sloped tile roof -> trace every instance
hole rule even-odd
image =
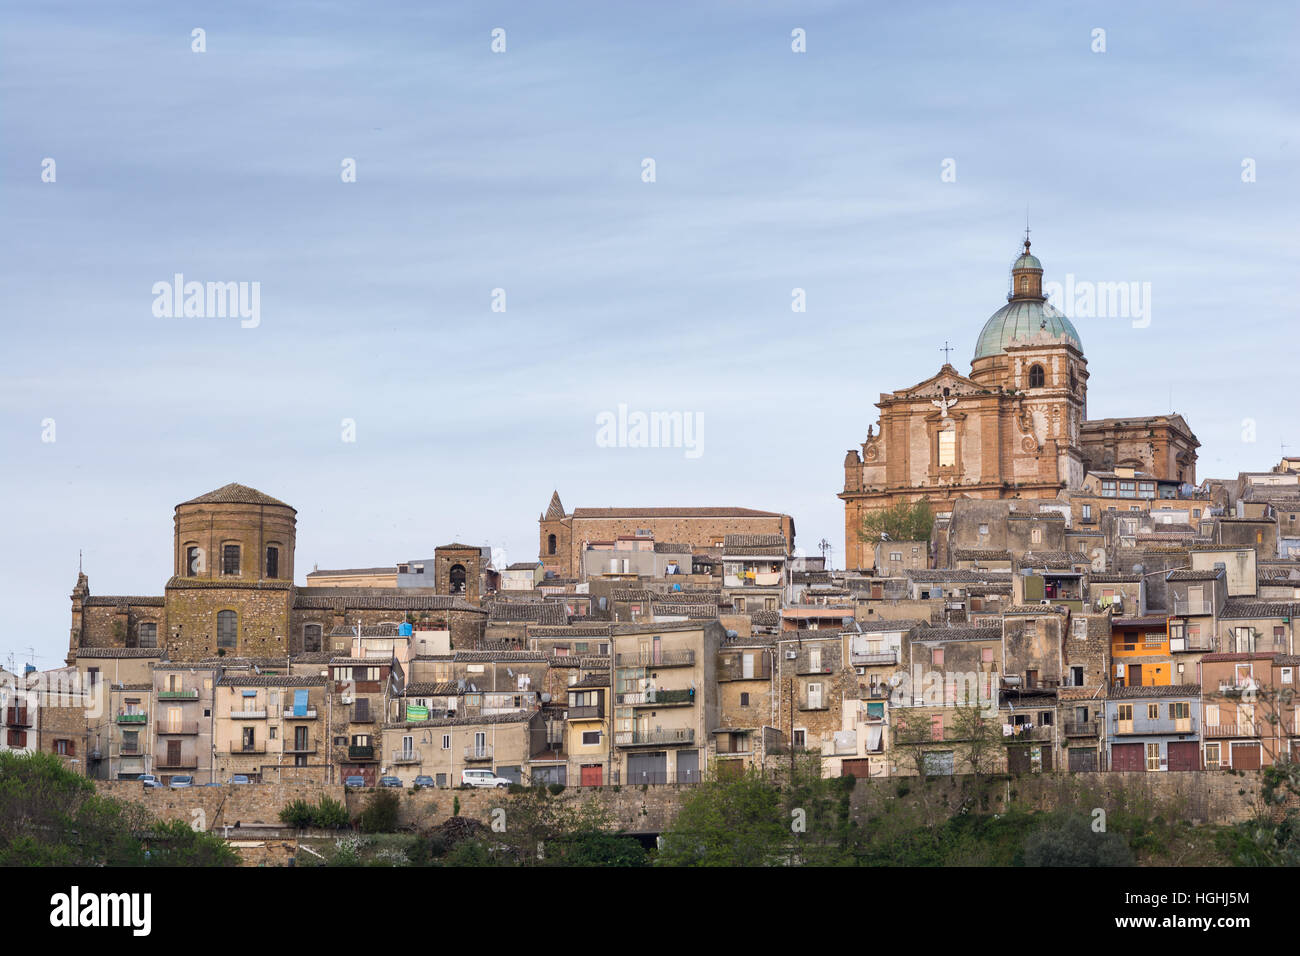
[[[284,502],[263,493],[253,488],[236,483],[231,483],[184,502],[177,506],[196,504],[255,504],[279,506],[293,509]]]

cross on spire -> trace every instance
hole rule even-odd
[[[953,350],[946,339],[945,344],[940,350],[945,353],[945,364],[950,364],[949,362],[950,352]]]

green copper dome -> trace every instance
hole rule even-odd
[[[1054,337],[1064,336],[1082,352],[1082,347],[1078,332],[1067,317],[1044,300],[1033,298],[1017,298],[1009,302],[993,314],[986,322],[977,341],[974,359],[997,355],[1016,340],[1030,338],[1043,331]]]
[[[1036,257],[1026,252],[1013,263],[1012,270],[1023,269],[1036,269],[1041,271],[1042,267],[1040,260]]]

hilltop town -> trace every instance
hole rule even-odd
[[[264,492],[233,483],[174,506],[173,571],[156,595],[99,594],[82,572],[73,587],[66,666],[4,678],[5,749],[54,753],[96,780],[306,782],[445,787],[471,782],[568,785],[687,785],[804,755],[820,759],[823,775],[873,777],[994,772],[1253,770],[1292,758],[1300,727],[1291,693],[1299,666],[1294,622],[1300,606],[1300,458],[1286,457],[1269,470],[1197,480],[1197,438],[1179,414],[1087,419],[1087,363],[1077,329],[1043,294],[1043,268],[1027,241],[1012,267],[1008,301],[984,323],[968,376],[946,362],[931,379],[879,397],[879,419],[844,460],[845,569],[796,547],[795,519],[779,510],[679,504],[567,509],[556,492],[538,517],[537,559],[494,567],[492,548],[454,542],[382,567],[312,570],[296,585],[296,509]]]

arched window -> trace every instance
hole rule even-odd
[[[229,610],[224,610],[217,613],[217,648],[234,649],[237,645],[237,619],[236,612]]]
[[[466,576],[466,570],[464,566],[460,564],[456,564],[451,567],[449,572],[450,590],[451,594],[461,594],[465,592]]]
[[[222,550],[222,575],[238,575],[240,572],[240,546],[237,544],[224,544]]]
[[[266,551],[265,574],[266,579],[275,579],[279,577],[278,568],[279,548],[275,546],[267,546]]]
[[[185,550],[185,563],[184,576],[191,577],[197,576],[200,571],[204,570],[201,549],[196,545],[188,545]]]
[[[303,630],[303,648],[304,652],[318,652],[321,650],[322,628],[320,624],[305,624]]]
[[[1040,364],[1036,364],[1031,367],[1029,375],[1029,388],[1040,388],[1045,386],[1045,373],[1043,368]]]
[[[1027,294],[1030,290],[1030,280],[1028,276],[1021,276],[1019,282],[1019,292]]]
[[[555,534],[550,534],[548,537],[547,553],[550,555],[556,555],[557,539]]]

